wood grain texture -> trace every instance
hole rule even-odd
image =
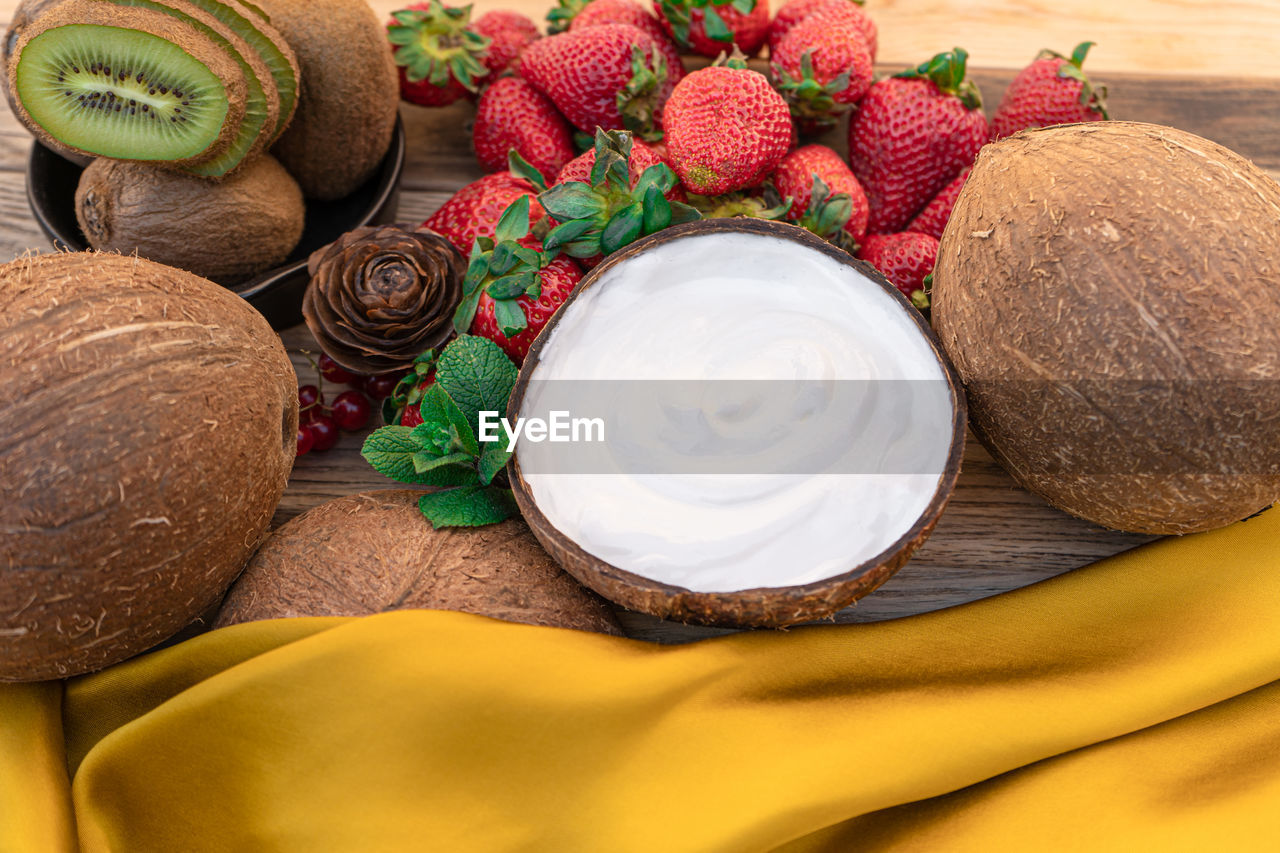
[[[1280,0],[1214,4],[1169,0],[1054,4],[1017,0],[868,0],[866,8],[880,27],[882,69],[891,73],[958,44],[970,49],[989,112],[995,108],[1008,81],[1043,46],[1066,51],[1085,38],[1099,42],[1086,67],[1111,88],[1110,101],[1115,117],[1179,126],[1233,148],[1275,174],[1280,173],[1280,70],[1271,60],[1275,32],[1280,31]],[[1031,583],[1148,541],[1147,537],[1105,531],[1057,511],[1015,485],[976,441],[969,441],[957,489],[932,537],[906,566],[876,592],[836,616],[838,622],[880,620],[949,606]],[[467,132],[474,108],[461,103],[438,111],[403,105],[409,148],[400,207],[400,221],[419,223],[456,189],[479,175]],[[324,501],[368,489],[399,487],[368,468],[359,455],[363,434],[347,434],[334,450],[301,458],[273,522],[277,525]],[[27,210],[23,175],[30,138],[6,110],[0,117],[0,260],[49,247]],[[624,612],[619,615],[629,635],[672,643],[724,632],[720,629],[680,626]],[[302,350],[318,351],[305,326],[282,334],[303,383],[316,380]],[[476,12],[513,7],[540,21],[550,4],[544,0],[476,0]],[[0,20],[7,20],[17,0],[0,0]],[[375,0],[371,5],[384,14],[404,3]],[[844,150],[842,129],[822,141]]]

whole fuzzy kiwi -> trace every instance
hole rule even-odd
[[[1157,534],[1198,532],[1242,519],[1280,498],[1280,185],[1243,158],[1208,140],[1168,127],[1113,120],[1029,131],[983,148],[946,225],[934,274],[933,317],[939,336],[967,388],[973,430],[1017,481],[1061,509],[1109,528]]]
[[[295,52],[300,68],[302,91],[293,122],[272,151],[298,181],[306,197],[321,200],[339,199],[349,194],[371,177],[390,145],[398,111],[399,97],[398,76],[383,26],[366,0],[260,0],[258,4]]]
[[[138,258],[89,252],[35,256],[0,265],[0,374],[0,579],[0,681],[43,680],[93,671],[130,657],[173,635],[218,601],[260,543],[287,482],[295,453],[297,417],[296,378],[282,345],[264,318],[233,293],[189,273]]]
[[[230,178],[215,182],[142,163],[97,159],[82,173],[74,200],[77,220],[90,245],[96,249],[137,255],[230,285],[281,263],[298,243],[303,229],[305,205],[299,187],[286,170],[271,156],[263,155],[242,166]]]
[[[356,616],[401,609],[444,609],[475,613],[509,621],[622,635],[608,605],[559,569],[520,519],[485,527],[433,529],[418,509],[419,491],[391,490],[362,493],[329,501],[288,522],[270,536],[231,589],[216,619],[215,628],[260,619],[305,616]]]

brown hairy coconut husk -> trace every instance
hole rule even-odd
[[[609,606],[559,569],[518,518],[483,527],[434,529],[418,509],[419,490],[370,491],[329,501],[288,522],[272,534],[231,589],[216,620],[215,628],[260,619],[306,616],[358,616],[403,609],[439,609],[463,611],[509,621],[622,635]]]
[[[218,600],[258,546],[284,490],[296,451],[297,380],[281,343],[264,318],[230,291],[192,274],[141,259],[110,254],[74,253],[23,258],[0,267],[0,372],[0,531],[0,680],[46,680],[96,670],[143,651],[177,632]]]
[[[967,388],[974,431],[1018,482],[1063,510],[1110,528],[1156,534],[1185,533],[1215,528],[1246,517],[1280,499],[1280,397],[1280,186],[1247,160],[1208,140],[1176,129],[1132,122],[1107,121],[1027,131],[983,148],[943,234],[934,278],[933,319],[940,338]]]

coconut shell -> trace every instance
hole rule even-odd
[[[231,292],[195,275],[140,259],[94,252],[27,257],[0,267],[0,374],[0,551],[0,680],[40,680],[93,671],[143,651],[177,632],[218,600],[256,549],[284,490],[296,451],[297,380],[281,343],[264,318]]]
[[[612,253],[577,284],[565,305],[596,284],[614,266],[624,264],[657,245],[705,232],[752,233],[796,242],[851,267],[891,295],[928,343],[950,391],[951,409],[950,437],[946,461],[926,509],[901,535],[878,554],[840,574],[805,584],[724,592],[699,592],[639,575],[598,558],[555,526],[539,507],[533,491],[523,473],[518,449],[509,466],[514,496],[521,513],[540,543],[565,571],[612,602],[631,610],[674,621],[732,628],[755,627],[783,627],[827,618],[879,587],[901,568],[928,538],[943,513],[958,478],[965,440],[966,402],[957,378],[943,357],[939,344],[922,316],[878,270],[806,230],[792,224],[745,217],[704,220],[669,227]],[[565,312],[563,305],[535,340],[522,365],[508,405],[508,413],[520,413],[533,376]]]
[[[219,78],[226,90],[228,107],[219,136],[204,150],[191,157],[173,161],[174,165],[199,163],[217,156],[225,150],[235,138],[244,115],[247,89],[243,70],[228,52],[189,24],[155,9],[117,6],[97,0],[63,0],[27,25],[18,40],[8,63],[8,88],[16,94],[16,75],[22,52],[30,41],[49,30],[72,24],[81,24],[132,29],[165,39],[179,46]],[[15,115],[39,140],[55,150],[70,149],[81,154],[96,155],[75,148],[55,139],[33,119],[15,94]]]
[[[1172,128],[1114,120],[1028,131],[983,148],[943,234],[934,278],[933,315],[937,333],[967,388],[973,429],[1019,483],[1061,509],[1106,527],[1157,534],[1203,531],[1244,518],[1280,499],[1280,249],[1280,186],[1245,159],[1208,140]]]
[[[259,4],[296,54],[301,72],[301,95],[293,122],[272,150],[298,181],[308,199],[330,200],[345,197],[371,177],[389,148],[398,112],[399,98],[398,76],[382,23],[365,0],[264,0]]]
[[[141,163],[96,159],[81,175],[75,198],[76,218],[90,245],[95,249],[134,253],[229,285],[282,263],[297,244],[303,231],[305,205],[298,184],[272,156],[262,155],[245,164],[225,180],[215,182]]]
[[[518,518],[486,527],[433,529],[418,509],[419,490],[371,491],[330,501],[286,523],[263,545],[229,593],[216,620],[215,627],[263,619],[304,616],[359,616],[400,609],[444,609],[474,613],[508,621],[622,635],[609,606],[559,569]]]

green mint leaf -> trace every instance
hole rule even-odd
[[[411,428],[401,426],[387,426],[377,429],[367,437],[362,450],[362,456],[382,475],[399,482],[422,485],[447,486],[456,486],[475,482],[477,475],[474,465],[443,467],[421,474],[416,471],[412,456],[420,450],[420,443],[410,437]]]
[[[475,458],[466,454],[458,452],[441,455],[436,455],[423,450],[413,454],[412,460],[416,473],[423,474],[438,468],[451,465],[465,465],[474,464]]]
[[[444,349],[436,363],[436,385],[441,387],[463,412],[475,435],[479,433],[479,411],[492,411],[505,414],[509,397],[518,373],[517,368],[496,343],[484,337],[464,335],[457,338]]]
[[[494,301],[495,309],[495,320],[504,335],[511,338],[523,331],[527,326],[527,318],[521,306],[513,299],[499,299]]]
[[[457,488],[424,494],[419,500],[419,509],[435,528],[458,526],[474,527],[497,523],[518,514],[518,510],[510,490],[489,486],[470,485]]]
[[[595,217],[603,212],[605,204],[592,190],[590,186],[580,181],[572,181],[554,186],[539,195],[539,202],[549,215],[559,222]]]
[[[462,452],[474,457],[481,455],[476,431],[460,407],[437,382],[431,385],[424,394],[420,403],[420,412],[424,422],[414,429],[419,429],[434,424],[449,430],[454,440],[449,445],[449,450]]]
[[[499,442],[489,446],[480,458],[478,468],[480,479],[485,485],[489,485],[493,479],[508,463],[512,455],[511,451],[507,449]]]
[[[505,209],[497,224],[495,234],[497,243],[519,240],[529,234],[529,222],[530,200],[529,196],[521,196]]]

